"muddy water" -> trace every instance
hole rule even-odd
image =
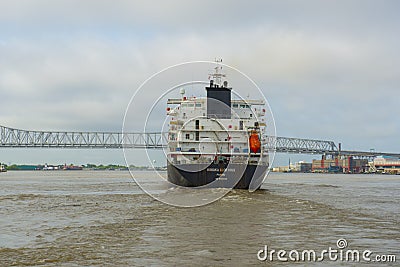
[[[257,252],[266,245],[272,249],[299,250],[312,249],[318,251],[332,247],[336,248],[336,241],[340,238],[346,238],[349,248],[363,250],[367,249],[379,254],[397,254],[397,263],[379,263],[379,266],[396,266],[400,260],[400,176],[296,174],[272,174],[260,190],[253,194],[239,189],[232,192],[222,199],[207,206],[195,208],[175,208],[156,201],[141,191],[132,181],[128,172],[120,171],[61,171],[49,172],[38,171],[34,172],[9,172],[0,174],[0,266],[190,266],[287,266],[286,262],[257,260]],[[322,265],[339,266],[367,264],[324,260],[316,263],[300,262],[296,266]],[[136,174],[151,176],[150,171]]]

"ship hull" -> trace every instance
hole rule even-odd
[[[187,187],[197,187],[207,185],[212,188],[226,188],[245,189],[249,189],[250,184],[253,182],[252,187],[256,186],[258,190],[267,172],[268,166],[264,165],[259,165],[228,163],[195,164],[172,164],[168,163],[167,167],[168,175],[168,181],[177,185]]]

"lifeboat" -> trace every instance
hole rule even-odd
[[[253,130],[249,138],[249,143],[251,152],[255,153],[260,152],[261,144],[257,131]]]

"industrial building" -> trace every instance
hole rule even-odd
[[[303,161],[299,161],[294,164],[289,163],[289,165],[287,166],[283,166],[275,167],[271,170],[274,172],[303,172],[301,173],[311,172],[312,168],[312,163],[308,163]]]
[[[370,158],[370,162],[365,158],[356,158],[352,156],[324,156],[319,160],[313,160],[311,164],[303,161],[297,162],[294,164],[290,163],[286,166],[273,167],[272,172],[300,172],[304,173],[308,172],[321,173],[371,173],[394,174],[400,174],[400,158],[389,156],[379,156],[373,159]]]
[[[312,163],[309,163],[301,161],[297,163],[296,163],[295,167],[298,172],[304,172],[302,173],[311,172],[312,170]]]
[[[376,157],[374,160],[374,165],[375,167],[377,172],[395,174],[400,174],[400,159],[398,158],[386,156],[379,156],[381,157]]]
[[[323,172],[346,173],[363,173],[369,171],[369,165],[367,159],[357,159],[350,156],[334,157],[327,159],[324,154],[320,160],[312,160],[312,172]]]

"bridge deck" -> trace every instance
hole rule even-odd
[[[13,148],[104,148],[109,149],[134,148],[161,149],[166,146],[168,138],[168,133],[162,132],[136,133],[106,132],[81,132],[47,131],[40,131],[24,130],[0,126],[0,148],[12,147]],[[315,154],[326,154],[335,155],[339,154],[337,147],[333,141],[268,136],[264,136],[267,149],[280,153]],[[340,151],[340,155],[350,155],[362,157],[373,157],[381,155],[400,157],[400,154],[396,153],[368,152],[364,151]]]

